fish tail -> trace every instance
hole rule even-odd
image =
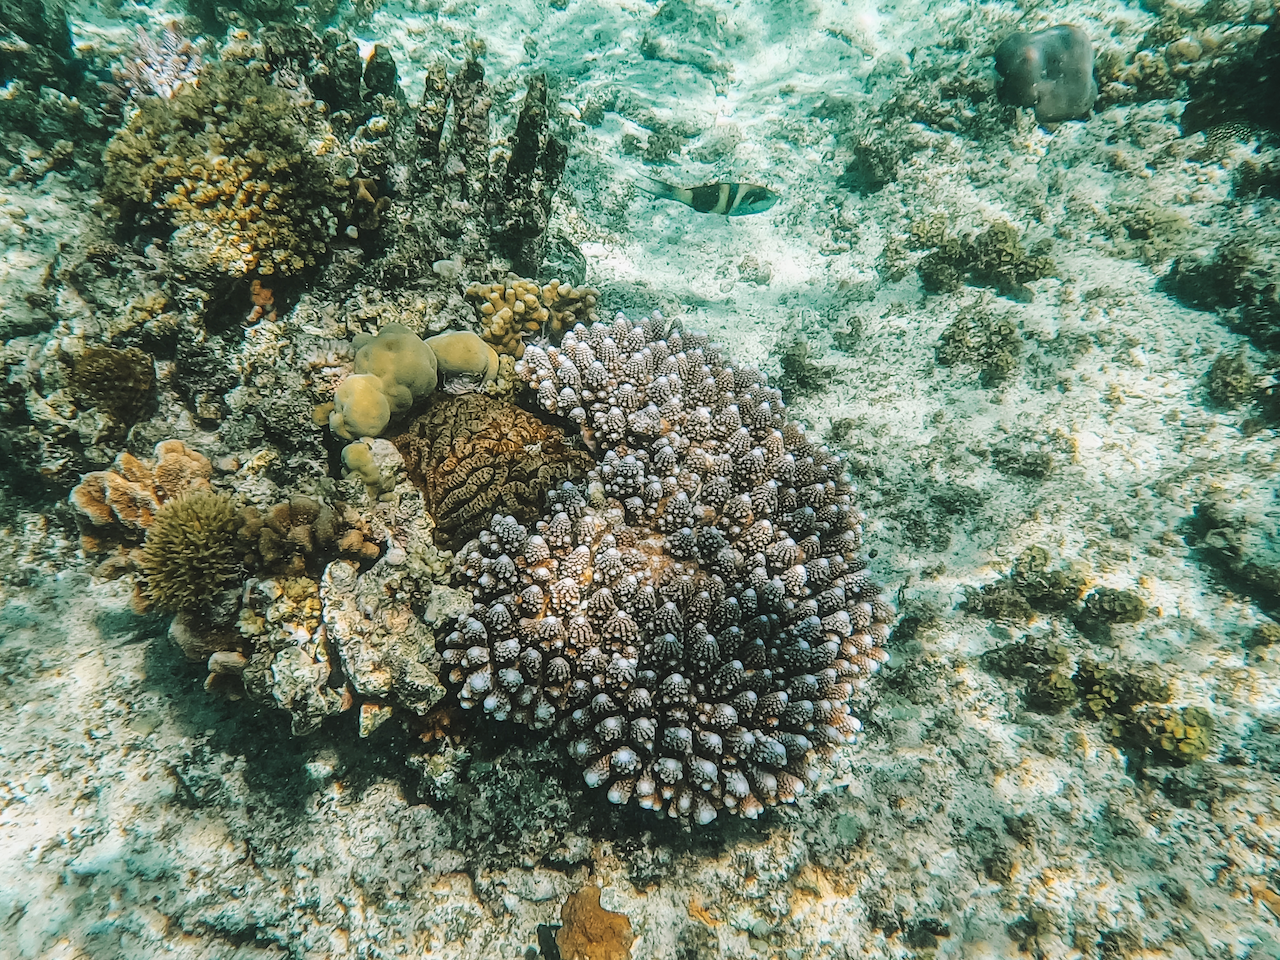
[[[636,180],[637,187],[644,192],[660,199],[681,200],[680,194],[680,188],[642,174]]]

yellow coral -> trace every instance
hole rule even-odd
[[[335,392],[334,409],[329,416],[329,425],[332,432],[343,439],[354,440],[364,436],[377,437],[391,420],[391,408],[383,389],[383,380],[371,374],[356,374],[342,381]]]
[[[357,374],[372,374],[380,379],[393,417],[407,412],[417,400],[434,392],[437,381],[437,364],[434,352],[410,329],[400,323],[390,323],[382,327],[376,336],[364,334],[357,336],[353,342],[356,353],[354,368]]]
[[[594,309],[598,298],[598,291],[589,287],[576,287],[553,280],[541,287],[534,281],[510,275],[501,283],[472,285],[465,293],[476,304],[483,329],[482,336],[499,353],[509,354],[518,358],[524,353],[524,334],[542,333],[556,341],[577,323],[597,319]]]
[[[439,370],[445,373],[472,376],[491,382],[497,376],[499,361],[497,353],[475,333],[468,331],[449,331],[429,338],[426,342],[435,354]]]
[[[334,408],[329,417],[330,428],[336,435],[349,440],[380,434],[392,418],[408,412],[416,402],[434,391],[437,383],[437,363],[434,351],[414,333],[402,324],[391,323],[384,326],[377,335],[361,334],[352,341],[356,351],[353,375],[342,382],[335,392]]]

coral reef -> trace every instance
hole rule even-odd
[[[435,535],[438,544],[456,549],[480,531],[494,514],[513,515],[526,524],[537,518],[546,494],[565,481],[581,479],[595,464],[589,453],[567,446],[563,431],[514,406],[476,393],[457,396],[434,396],[422,415],[412,422],[406,431],[393,439],[413,480],[425,491],[427,507],[436,524]]]
[[[591,323],[598,319],[595,308],[599,293],[594,288],[565,284],[553,279],[544,286],[511,274],[503,282],[471,285],[466,292],[467,298],[476,304],[482,327],[482,337],[500,353],[512,355],[518,359],[524,355],[524,336],[545,336],[556,343],[577,323]]]
[[[88,553],[114,553],[113,561],[123,560],[140,543],[165,503],[184,494],[207,489],[212,467],[207,458],[175,439],[156,443],[153,462],[142,461],[128,452],[121,452],[110,469],[86,474],[70,493],[69,500],[76,511],[81,533],[81,547]],[[116,576],[128,569],[117,567]]]
[[[1277,522],[1271,492],[1253,491],[1248,493],[1214,490],[1207,493],[1197,504],[1189,525],[1193,535],[1190,539],[1200,556],[1232,583],[1251,593],[1265,610],[1274,612],[1280,610],[1280,526]]]
[[[1228,324],[1250,338],[1260,349],[1280,348],[1280,258],[1265,237],[1246,227],[1208,256],[1200,257],[1190,254],[1178,257],[1163,282],[1165,288],[1186,305],[1199,309],[1219,312]]]
[[[300,736],[314,731],[326,717],[338,714],[354,705],[351,696],[333,688],[330,683],[336,664],[321,618],[322,608],[318,583],[308,578],[255,581],[245,593],[244,604],[239,614],[238,629],[252,646],[240,673],[244,688],[250,697],[260,702],[275,703],[289,714],[293,735]]]
[[[945,232],[945,222],[931,221],[927,224],[912,225],[911,245],[917,247],[936,247],[919,261],[917,268],[924,289],[930,293],[955,292],[965,280],[975,285],[991,287],[1001,295],[1022,302],[1030,302],[1034,296],[1027,283],[1053,274],[1055,266],[1048,254],[1048,241],[1039,242],[1029,253],[1020,243],[1018,231],[1008,223],[997,222],[972,238],[951,236]]]
[[[388,196],[380,237],[386,253],[372,266],[386,281],[438,281],[457,277],[462,272],[485,277],[495,276],[495,259],[507,256],[509,266],[528,276],[539,275],[549,240],[547,232],[551,201],[560,184],[567,150],[551,132],[555,107],[549,103],[545,77],[532,76],[511,136],[495,144],[490,137],[492,97],[481,63],[469,58],[451,77],[442,61],[427,67],[421,102],[404,112],[403,136],[410,149],[389,159],[386,178],[398,189]],[[475,57],[482,51],[470,46],[468,53]],[[386,121],[398,130],[394,115]]]
[[[154,361],[151,355],[138,348],[119,350],[102,345],[88,349],[76,358],[67,384],[73,400],[85,407],[96,407],[122,426],[129,426],[140,420],[154,402],[156,383]]]
[[[553,135],[549,126],[547,78],[543,73],[530,77],[525,97],[511,142],[511,153],[500,179],[501,187],[495,193],[493,235],[497,250],[510,259],[513,271],[530,276],[539,274],[546,248],[546,234],[553,196],[561,183],[569,149]]]
[[[1247,353],[1243,348],[1236,352],[1223,351],[1215,357],[1206,379],[1209,397],[1217,406],[1228,409],[1235,408],[1251,400],[1257,390],[1258,378],[1248,360]]]
[[[331,431],[342,439],[353,440],[380,435],[393,420],[400,419],[433,393],[442,378],[455,377],[449,388],[456,393],[494,382],[499,377],[499,355],[476,334],[469,331],[446,331],[424,341],[401,323],[388,323],[376,335],[360,334],[351,343],[355,350],[354,373],[342,381],[335,390],[333,408],[327,417]],[[348,468],[367,475],[369,466],[360,447],[354,446],[344,455]]]
[[[882,135],[865,134],[856,138],[851,147],[852,154],[838,182],[840,186],[865,196],[879,192],[883,187],[897,179],[902,161],[901,148]]]
[[[965,365],[978,367],[980,383],[984,386],[995,386],[1008,379],[1017,369],[1025,348],[1017,323],[1012,317],[985,309],[980,304],[961,310],[940,336],[936,352],[938,362],[944,366]]]
[[[338,228],[338,213],[348,205],[354,161],[346,160],[313,103],[268,81],[260,66],[221,61],[202,68],[198,84],[183,84],[170,96],[145,97],[126,127],[113,136],[104,157],[103,199],[132,230],[166,235],[176,263],[197,275],[296,274],[320,261]]]
[[[480,384],[494,381],[498,376],[499,358],[495,350],[483,341],[481,337],[470,331],[448,331],[432,337],[426,341],[427,345],[435,354],[440,374],[447,376],[453,375],[462,377],[473,383]]]
[[[351,344],[355,352],[354,375],[345,379],[335,391],[334,409],[329,418],[330,429],[338,436],[348,440],[378,436],[393,418],[405,415],[416,402],[431,394],[436,388],[438,380],[436,353],[407,327],[398,323],[384,325],[377,335],[360,334]]]
[[[194,85],[202,65],[202,58],[192,42],[180,33],[173,23],[165,26],[159,41],[153,40],[139,25],[132,55],[113,70],[114,77],[127,91],[128,101],[138,101],[145,97],[156,96],[171,99],[181,86]]]
[[[192,610],[209,602],[222,590],[234,584],[241,572],[237,542],[241,521],[231,496],[200,488],[164,502],[147,531],[141,561],[146,578],[144,592],[151,605],[162,611]]]
[[[542,519],[529,528],[510,516],[497,516],[458,556],[475,604],[446,641],[444,664],[462,705],[537,728],[552,727],[582,766],[590,786],[607,786],[607,796],[705,824],[721,809],[754,817],[768,804],[793,801],[819,773],[814,761],[858,730],[848,699],[882,663],[892,609],[863,571],[859,514],[836,457],[811,443],[757,371],[729,366],[703,335],[662,331],[660,318],[633,323],[621,315],[615,322],[575,327],[558,348],[528,348],[518,370],[546,411],[577,421],[604,457],[581,487],[566,483],[550,494]]]
[[[1194,706],[1177,709],[1161,706],[1153,706],[1139,712],[1129,734],[1157,763],[1184,765],[1204,759],[1211,750],[1214,725],[1211,714],[1205,708]]]
[[[283,578],[306,576],[316,578],[328,561],[339,556],[358,564],[375,561],[381,553],[377,545],[366,538],[370,531],[366,522],[355,507],[343,502],[332,504],[295,493],[289,500],[276,503],[262,512],[252,506],[243,507],[239,512],[240,527],[237,539],[243,552],[242,561],[247,569],[257,574]]]

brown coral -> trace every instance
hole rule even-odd
[[[471,286],[467,291],[467,297],[477,304],[483,329],[482,336],[499,353],[522,358],[524,350],[523,335],[541,332],[557,343],[564,333],[580,322],[587,323],[596,319],[595,307],[599,291],[589,287],[573,287],[554,279],[541,288],[536,282],[509,275],[504,282]]]
[[[140,542],[163,504],[185,492],[207,488],[211,465],[207,458],[177,440],[166,440],[155,445],[155,462],[144,461],[127,452],[121,453],[109,470],[87,473],[72,491],[69,498],[78,515],[81,527],[82,547],[88,552],[125,551]]]
[[[133,347],[123,351],[98,345],[87,350],[76,359],[68,381],[71,394],[78,404],[84,407],[95,407],[120,424],[131,425],[139,420],[153,400],[156,382],[153,357],[144,351]]]
[[[567,898],[561,909],[561,926],[556,935],[556,942],[563,960],[628,960],[635,937],[629,919],[624,914],[608,911],[600,905],[601,889],[593,884],[589,883]]]
[[[282,578],[318,577],[326,564],[337,555],[358,562],[375,560],[380,553],[377,544],[366,539],[368,526],[355,509],[344,503],[332,505],[301,495],[295,495],[290,500],[277,503],[266,510],[265,514],[250,506],[242,508],[239,541],[245,567],[256,572]]]
[[[435,522],[437,544],[456,548],[476,533],[496,513],[532,519],[540,513],[546,493],[564,481],[582,477],[595,463],[589,455],[566,445],[563,432],[515,406],[477,393],[457,396],[438,395],[432,398],[424,414],[415,420],[406,432],[392,440],[404,458],[410,476],[425,491],[428,508]]]
[[[145,596],[155,608],[167,611],[191,610],[202,606],[238,579],[241,571],[236,543],[241,522],[231,496],[207,489],[197,489],[168,501],[160,509],[147,533],[141,562],[146,575]]]

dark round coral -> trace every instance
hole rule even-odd
[[[818,774],[815,757],[852,738],[860,725],[850,712],[849,697],[881,664],[893,610],[867,575],[860,555],[862,519],[836,457],[809,442],[802,427],[787,419],[780,395],[753,369],[728,367],[718,348],[697,334],[655,335],[658,319],[636,323],[620,318],[573,329],[559,348],[529,347],[517,369],[547,411],[574,420],[598,443],[603,459],[580,486],[566,483],[549,494],[546,514],[530,529],[508,516],[497,516],[459,555],[475,604],[447,639],[444,658],[463,705],[534,727],[555,727],[592,786],[607,786],[608,797],[706,823],[721,809],[755,817],[767,804],[794,800]]]

